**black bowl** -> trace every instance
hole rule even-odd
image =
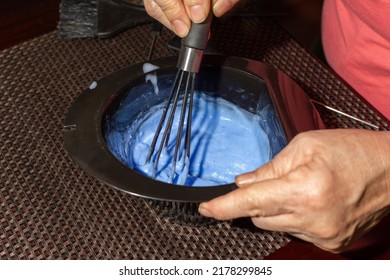
[[[72,105],[66,117],[64,129],[64,136],[65,148],[76,163],[83,169],[94,177],[110,186],[130,194],[146,198],[169,201],[188,202],[206,201],[231,191],[236,188],[234,184],[223,185],[208,187],[195,187],[170,184],[151,179],[131,169],[121,162],[111,153],[106,144],[104,132],[107,120],[121,105],[122,99],[130,97],[135,101],[130,104],[129,119],[134,119],[142,112],[153,106],[162,102],[167,97],[163,94],[157,95],[153,98],[143,96],[144,91],[135,89],[145,84],[145,75],[143,71],[143,62],[126,68],[105,77],[97,82],[96,87],[92,87],[85,90]],[[202,66],[198,76],[197,88],[208,91],[220,93],[219,96],[249,111],[256,111],[259,100],[270,99],[274,107],[287,143],[299,132],[325,128],[319,115],[302,89],[290,78],[285,74],[261,62],[235,57],[211,56],[206,55],[203,60]],[[149,62],[159,67],[157,71],[158,76],[173,76],[177,71],[176,67],[177,57],[170,57],[157,59]],[[159,79],[159,88],[170,88],[170,79]]]

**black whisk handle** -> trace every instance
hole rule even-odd
[[[193,48],[203,50],[206,48],[208,39],[209,39],[209,35],[212,19],[213,16],[211,10],[208,16],[204,22],[200,23],[192,23],[191,28],[188,35],[182,39],[182,45]]]

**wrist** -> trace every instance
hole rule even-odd
[[[385,189],[384,187],[385,194],[387,198],[387,209],[389,213],[390,211],[390,131],[386,131],[384,132],[379,132],[381,144],[380,145],[383,149],[383,150],[380,154],[380,159],[382,163],[384,170],[384,181]]]

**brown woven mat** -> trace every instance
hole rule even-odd
[[[261,259],[288,243],[289,238],[283,234],[256,229],[246,220],[219,222],[203,219],[195,215],[186,215],[183,209],[172,204],[144,200],[109,188],[85,173],[71,161],[63,147],[62,128],[65,115],[74,100],[91,82],[128,65],[144,61],[147,55],[151,39],[149,35],[150,25],[141,25],[112,39],[100,40],[77,40],[65,42],[59,40],[57,31],[0,52],[0,259]],[[388,124],[372,111],[331,73],[272,22],[267,19],[248,18],[244,20],[232,19],[215,25],[213,34],[217,47],[227,54],[261,60],[283,70],[303,86],[312,97],[388,130]],[[321,110],[325,123],[330,127],[365,127],[342,116]],[[166,29],[157,41],[154,57],[170,56],[176,53],[166,47],[166,42],[173,36]]]

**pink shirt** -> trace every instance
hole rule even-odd
[[[324,3],[322,21],[322,36],[325,54],[328,62],[333,69],[365,99],[388,119],[390,120],[390,0],[325,0]]]

